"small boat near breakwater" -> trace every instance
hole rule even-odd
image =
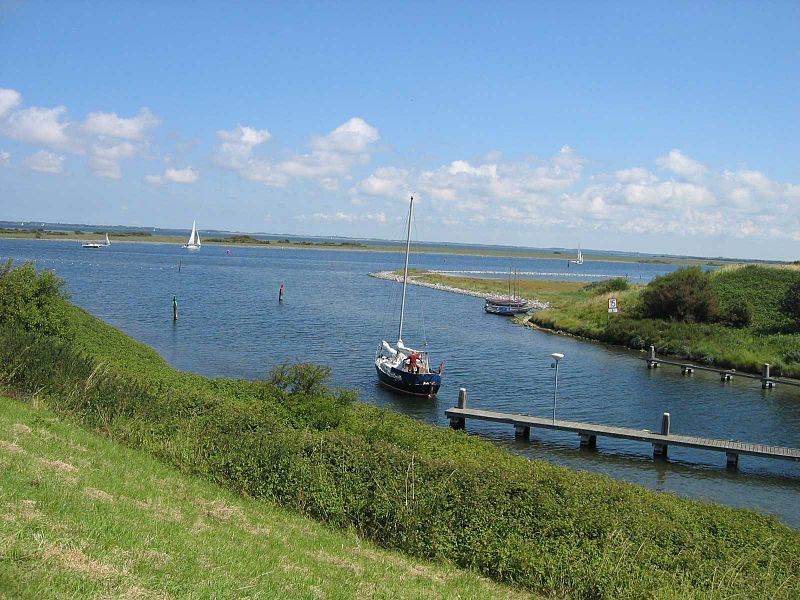
[[[473,291],[437,283],[432,283],[418,280],[413,276],[409,276],[407,281],[408,285],[415,285],[443,291],[476,297],[488,300],[497,295],[486,292]],[[369,276],[380,279],[402,283],[402,278],[397,276],[395,272],[390,271],[369,272]],[[549,308],[549,304],[535,299],[520,298],[526,302],[528,306],[528,310],[540,310]],[[433,273],[440,273],[437,271],[430,271]]]

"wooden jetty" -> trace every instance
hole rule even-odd
[[[727,467],[734,468],[738,466],[738,455],[746,455],[787,460],[800,461],[800,449],[716,439],[670,433],[670,413],[663,413],[660,433],[648,430],[546,418],[517,414],[511,414],[479,409],[471,409],[467,407],[467,393],[465,388],[461,388],[457,406],[446,410],[445,414],[450,419],[450,427],[454,429],[465,429],[466,419],[472,419],[513,425],[515,429],[515,437],[529,440],[531,428],[538,428],[574,432],[579,434],[581,447],[596,447],[598,435],[644,442],[652,444],[654,457],[667,458],[668,446],[679,446],[726,453]]]
[[[657,357],[655,352],[655,348],[651,345],[647,356],[641,359],[646,361],[648,368],[656,368],[663,364],[677,366],[681,367],[681,370],[684,375],[690,375],[696,370],[700,371],[715,372],[720,374],[720,380],[724,382],[729,381],[735,376],[762,381],[762,389],[768,389],[772,388],[777,384],[800,387],[800,381],[794,381],[783,378],[778,378],[770,375],[770,363],[764,363],[762,367],[762,371],[761,375],[738,372],[734,369],[721,369],[713,367],[690,364],[683,361],[665,359]]]

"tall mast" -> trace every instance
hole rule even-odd
[[[405,257],[403,281],[402,296],[398,338],[398,345],[402,340],[402,335],[404,320],[404,315],[407,283],[408,267],[410,248],[410,234],[413,212],[413,196],[411,196],[410,203],[407,227],[407,240]]]

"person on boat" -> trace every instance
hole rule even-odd
[[[419,368],[418,365],[418,361],[420,357],[417,352],[412,352],[408,359],[408,368],[409,372],[413,373],[417,373]]]

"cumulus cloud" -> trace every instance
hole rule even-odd
[[[677,149],[673,149],[667,155],[657,158],[656,165],[663,169],[668,170],[680,176],[690,180],[701,180],[708,169],[701,163],[687,156]]]
[[[380,212],[361,214],[355,214],[338,211],[333,213],[318,212],[308,216],[303,214],[298,215],[297,219],[304,221],[309,220],[341,222],[368,222],[382,224],[387,223],[387,218],[384,212]]]
[[[415,171],[385,166],[351,186],[352,202],[360,205],[409,197],[408,193],[415,192],[429,203],[428,216],[445,224],[458,222],[482,225],[493,222],[515,225],[558,225],[563,227],[643,234],[702,235],[725,235],[744,238],[771,236],[789,239],[800,238],[800,185],[774,181],[762,172],[751,169],[715,172],[677,150],[655,159],[654,166],[668,173],[663,177],[645,167],[635,167],[587,176],[584,172],[585,161],[566,145],[552,157],[513,162],[500,159],[479,161],[457,159],[436,168]]]
[[[128,118],[121,117],[114,113],[93,112],[88,115],[82,124],[82,129],[90,135],[103,136],[122,139],[138,141],[145,139],[148,131],[158,125],[161,121],[147,108],[142,108],[136,116]]]
[[[42,150],[26,158],[23,164],[29,169],[38,172],[52,174],[59,174],[63,172],[63,168],[64,156],[47,151]]]
[[[231,131],[219,130],[216,135],[222,142],[219,147],[216,156],[216,160],[221,166],[236,170],[244,168],[250,158],[255,147],[266,142],[271,138],[271,134],[266,129],[260,130],[254,128],[239,126]]]
[[[162,175],[149,175],[144,177],[145,182],[155,185],[159,185],[170,182],[184,184],[194,184],[199,178],[199,173],[191,167],[187,167],[183,169],[177,169],[167,167]]]
[[[241,126],[231,131],[218,131],[221,143],[216,152],[216,162],[222,166],[238,172],[243,178],[273,186],[284,186],[294,179],[315,180],[323,189],[332,190],[339,189],[339,179],[347,176],[354,167],[368,164],[371,158],[370,146],[380,139],[378,130],[359,117],[353,117],[326,135],[313,137],[309,145],[311,151],[306,153],[295,153],[280,159],[275,159],[253,156],[253,149],[271,138],[269,132]]]
[[[89,169],[95,175],[117,179],[121,177],[121,161],[132,159],[147,148],[150,131],[159,124],[159,120],[148,108],[143,108],[133,117],[120,116],[116,113],[92,112],[80,123],[68,119],[66,106],[48,107],[33,106],[22,108],[22,96],[17,90],[0,89],[0,135],[27,144],[43,147],[55,152],[66,152],[87,156]]]

